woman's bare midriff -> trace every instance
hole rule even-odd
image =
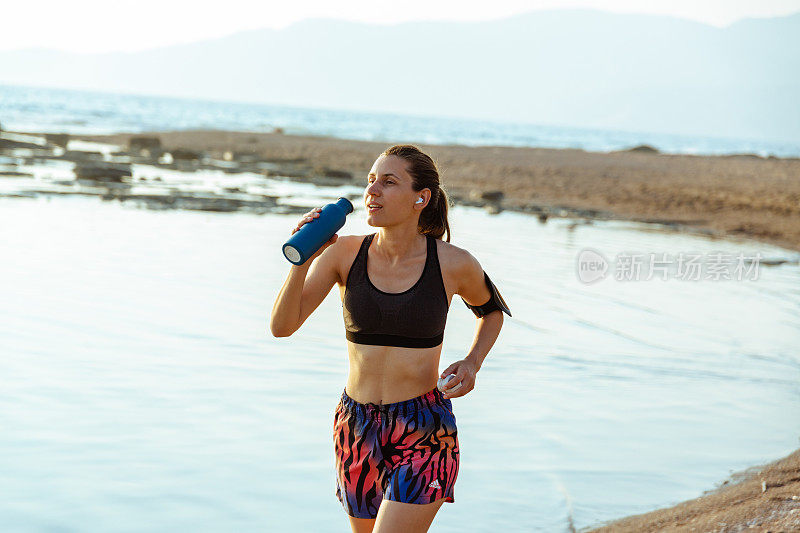
[[[429,348],[413,348],[358,344],[347,340],[349,363],[349,372],[345,390],[348,396],[361,403],[385,404],[408,400],[424,394],[437,386],[442,345]],[[448,251],[444,242],[437,242],[439,261],[449,305],[454,295],[448,269]],[[351,241],[351,248],[341,266],[340,296],[343,301],[345,288],[343,284],[363,238],[359,236]],[[410,279],[408,285],[415,281]]]
[[[422,395],[436,387],[438,378],[440,356],[442,345],[431,348],[411,348],[357,344],[347,341],[350,369],[345,389],[348,396],[361,403],[387,404],[407,400]]]

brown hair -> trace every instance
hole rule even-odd
[[[447,233],[446,241],[450,243],[450,229],[447,217],[449,204],[447,195],[440,185],[439,173],[433,159],[413,145],[395,145],[385,150],[382,155],[394,155],[403,159],[408,163],[407,171],[412,178],[412,188],[416,191],[420,191],[425,188],[429,188],[431,192],[431,199],[420,214],[418,228],[421,234],[428,234],[436,238],[442,238]]]

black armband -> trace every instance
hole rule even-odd
[[[491,293],[490,299],[485,303],[479,306],[474,306],[469,304],[462,298],[466,306],[479,318],[484,316],[496,310],[500,310],[511,316],[512,316],[509,308],[496,287],[490,279],[487,273],[484,271],[485,282]]]

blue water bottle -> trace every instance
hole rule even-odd
[[[283,253],[290,262],[296,265],[301,265],[310,257],[314,255],[345,223],[347,214],[353,212],[354,206],[347,198],[341,197],[334,203],[329,203],[322,208],[318,217],[312,219],[301,227],[282,247]]]

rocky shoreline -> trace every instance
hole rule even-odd
[[[166,194],[150,194],[132,191],[132,185],[146,185],[147,178],[134,179],[130,166],[136,164],[189,173],[204,170],[213,170],[233,174],[253,173],[268,178],[290,180],[322,187],[349,185],[361,187],[353,171],[339,169],[315,163],[303,157],[265,156],[254,150],[244,152],[230,149],[200,149],[161,145],[160,135],[70,136],[63,134],[0,132],[0,154],[19,157],[27,164],[43,164],[54,161],[74,162],[75,189],[61,190],[52,187],[28,188],[22,193],[5,194],[5,196],[33,196],[41,194],[79,194],[99,196],[105,200],[142,201],[149,207],[205,210],[209,211],[278,210],[277,197],[272,196],[256,199],[234,198],[231,194],[247,192],[241,187],[228,187],[216,194],[183,193],[175,189]],[[484,208],[494,214],[506,209],[537,215],[542,223],[552,216],[591,219],[614,219],[612,212],[555,205],[505,205],[503,191],[474,189],[460,192],[457,188],[448,192],[452,204]],[[115,145],[119,149],[105,154],[99,151],[66,149],[71,139]],[[33,177],[17,170],[0,170],[0,177]],[[157,185],[161,178],[155,177],[150,184]],[[68,181],[62,180],[56,185],[67,185]],[[670,225],[670,221],[653,221]]]
[[[439,167],[444,188],[455,204],[481,206],[492,212],[511,210],[536,215],[543,223],[551,216],[590,219],[620,219],[663,225],[666,229],[693,232],[713,238],[751,238],[798,251],[800,247],[800,158],[784,159],[746,154],[726,156],[665,155],[646,145],[620,152],[594,153],[581,150],[491,146],[429,145],[413,143],[431,155]],[[329,137],[286,135],[280,132],[263,133],[199,130],[150,133],[167,149],[183,148],[194,153],[248,165],[268,163],[280,168],[265,169],[265,173],[284,174],[318,183],[350,182],[360,187],[378,154],[393,143],[346,140]],[[127,145],[136,134],[76,137],[87,140]]]
[[[766,158],[750,154],[726,156],[663,155],[648,145],[621,152],[595,153],[580,150],[490,146],[430,145],[414,143],[433,157],[441,171],[443,185],[453,204],[481,207],[493,213],[509,210],[535,215],[542,224],[550,217],[572,217],[590,224],[592,220],[629,220],[656,225],[666,230],[690,232],[713,238],[751,238],[800,252],[800,159]],[[365,175],[379,153],[392,143],[346,140],[329,137],[284,135],[280,130],[270,133],[192,130],[137,134],[89,135],[0,133],[0,154],[27,152],[28,157],[74,161],[77,183],[96,188],[71,192],[99,194],[106,199],[139,200],[153,207],[230,211],[249,209],[259,212],[282,209],[274,196],[252,196],[245,188],[229,187],[214,194],[134,194],[131,190],[131,163],[186,172],[216,170],[232,174],[245,173],[318,185],[363,187]],[[107,154],[89,150],[66,150],[71,140],[116,145],[120,150]],[[14,173],[6,168],[0,175]]]

